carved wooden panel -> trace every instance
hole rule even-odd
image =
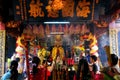
[[[118,37],[117,32],[117,30],[113,28],[111,29],[109,29],[109,33],[110,41],[110,52],[113,54],[118,54],[118,40],[117,42],[118,38],[117,35]]]
[[[5,30],[0,30],[0,75],[1,77],[4,73],[4,69],[5,57]]]

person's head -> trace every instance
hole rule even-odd
[[[95,55],[91,55],[90,58],[91,62],[96,62],[97,61],[97,57]]]
[[[36,55],[34,58],[33,56],[32,65],[33,65],[32,72],[34,75],[38,72],[38,66],[40,62],[40,60]]]
[[[18,63],[16,60],[13,60],[12,62],[11,60],[10,69],[16,69],[17,71]]]
[[[15,59],[18,63],[20,60],[20,58],[18,57]]]
[[[111,66],[113,66],[117,65],[118,61],[118,56],[114,54],[112,54],[110,55],[111,61]]]
[[[17,80],[18,76],[18,70],[17,69],[18,65],[18,61],[14,60],[12,61],[11,62],[10,66],[11,72],[10,70],[11,74],[10,80]]]
[[[83,52],[81,52],[80,57],[80,59],[85,57],[85,53]]]
[[[36,56],[34,57],[33,58],[32,62],[34,66],[38,67],[39,63],[40,63],[40,59]]]

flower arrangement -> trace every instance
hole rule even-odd
[[[80,54],[81,53],[85,51],[85,50],[84,46],[75,46],[74,48],[76,56],[79,56]]]

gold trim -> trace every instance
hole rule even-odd
[[[23,5],[24,3],[24,17],[26,21],[27,19],[27,15],[26,4],[26,0],[24,0]]]
[[[22,0],[19,0],[20,6],[21,10],[20,8],[21,13],[21,17],[23,21],[24,20],[24,16],[23,9],[23,5]]]
[[[0,64],[1,62],[0,72],[1,70],[0,75],[1,77],[4,73],[5,63],[5,43],[6,41],[5,40],[6,36],[5,38],[6,33],[5,35],[6,31],[4,30],[0,30],[0,46],[1,44],[0,51],[0,55],[1,53],[0,58],[0,62],[1,60]]]
[[[110,43],[110,53],[112,54],[116,54],[117,56],[118,52],[118,43],[117,39],[118,41],[117,34],[117,30],[115,29],[109,29],[109,33]]]

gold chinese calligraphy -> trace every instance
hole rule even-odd
[[[73,17],[74,13],[74,0],[65,0],[64,2],[63,0],[64,7],[62,9],[62,16],[65,17]]]
[[[87,18],[90,14],[92,11],[90,7],[91,7],[91,2],[89,1],[84,0],[78,1],[78,4],[75,4],[75,0],[74,2],[74,0],[48,0],[48,4],[49,5],[45,6],[45,8],[47,12],[46,16],[48,17],[55,18],[60,17],[60,14],[59,14],[61,10],[62,17],[74,17],[75,10],[76,10],[76,16],[78,17]],[[29,3],[30,7],[30,11],[29,9],[30,16],[35,18],[38,17],[43,17],[45,16],[44,12],[45,10],[43,11],[42,9],[44,5],[41,1],[40,3],[40,0],[31,0],[30,5]],[[75,6],[76,5],[76,9]]]
[[[34,18],[39,17],[44,17],[44,12],[42,10],[41,6],[43,6],[43,4],[38,0],[36,2],[33,0],[32,0],[30,4],[30,11],[29,9],[30,16],[33,16]]]
[[[79,17],[83,17],[84,18],[88,17],[88,15],[90,12],[90,2],[88,2],[85,0],[81,1],[79,1],[79,2],[76,9],[77,15]]]

